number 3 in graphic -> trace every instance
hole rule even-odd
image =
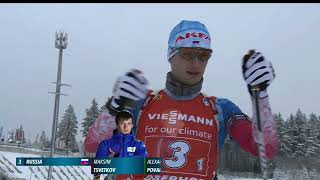
[[[186,155],[190,150],[191,149],[189,145],[189,144],[184,141],[172,141],[168,146],[169,148],[173,150],[173,154],[172,158],[168,158],[164,160],[164,163],[167,167],[172,168],[179,168],[183,167],[186,163],[187,162]]]

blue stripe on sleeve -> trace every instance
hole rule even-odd
[[[220,148],[222,148],[226,137],[228,134],[228,130],[227,128],[228,122],[231,118],[233,116],[238,115],[242,115],[244,114],[240,109],[239,107],[234,104],[234,103],[227,99],[221,98],[217,98],[216,101],[216,106],[218,113],[219,128],[218,137],[218,144]]]

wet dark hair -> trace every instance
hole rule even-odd
[[[122,110],[124,111],[121,111],[117,113],[115,119],[116,125],[118,125],[120,121],[125,120],[132,118],[133,120],[133,114],[130,112],[126,110]]]

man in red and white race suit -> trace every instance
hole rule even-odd
[[[252,120],[246,115],[230,100],[207,95],[201,92],[204,72],[212,53],[210,35],[206,27],[201,22],[183,20],[173,28],[170,34],[168,44],[168,60],[171,65],[171,71],[167,73],[165,88],[158,91],[148,91],[148,83],[142,72],[138,70],[131,70],[119,77],[114,86],[113,97],[109,99],[106,110],[99,116],[90,129],[85,140],[85,149],[90,152],[95,152],[98,144],[104,139],[110,137],[114,128],[114,114],[123,109],[130,109],[135,116],[135,131],[136,138],[144,141],[148,152],[148,157],[162,157],[162,168],[160,174],[153,174],[127,177],[118,175],[117,179],[142,179],[197,180],[201,179],[206,180],[217,179],[217,165],[218,149],[222,146],[228,134],[232,140],[239,144],[241,148],[253,155],[258,156],[257,142],[264,143],[267,159],[275,156],[278,150],[278,144],[275,124],[270,107],[267,89],[274,77],[274,71],[270,62],[259,52],[252,50],[242,58],[242,75],[247,85],[253,107],[256,107],[253,95],[251,90],[252,86],[256,86],[260,89],[259,98],[259,107],[263,136],[256,136],[257,126],[255,115],[257,110],[253,108],[253,116]],[[214,85],[223,85],[223,83],[208,82]]]

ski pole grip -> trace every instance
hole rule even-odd
[[[259,95],[260,89],[258,85],[255,85],[251,87],[251,91],[252,90],[255,102],[256,115],[257,119],[258,130],[261,132],[262,131],[261,124],[260,114],[259,101]]]

